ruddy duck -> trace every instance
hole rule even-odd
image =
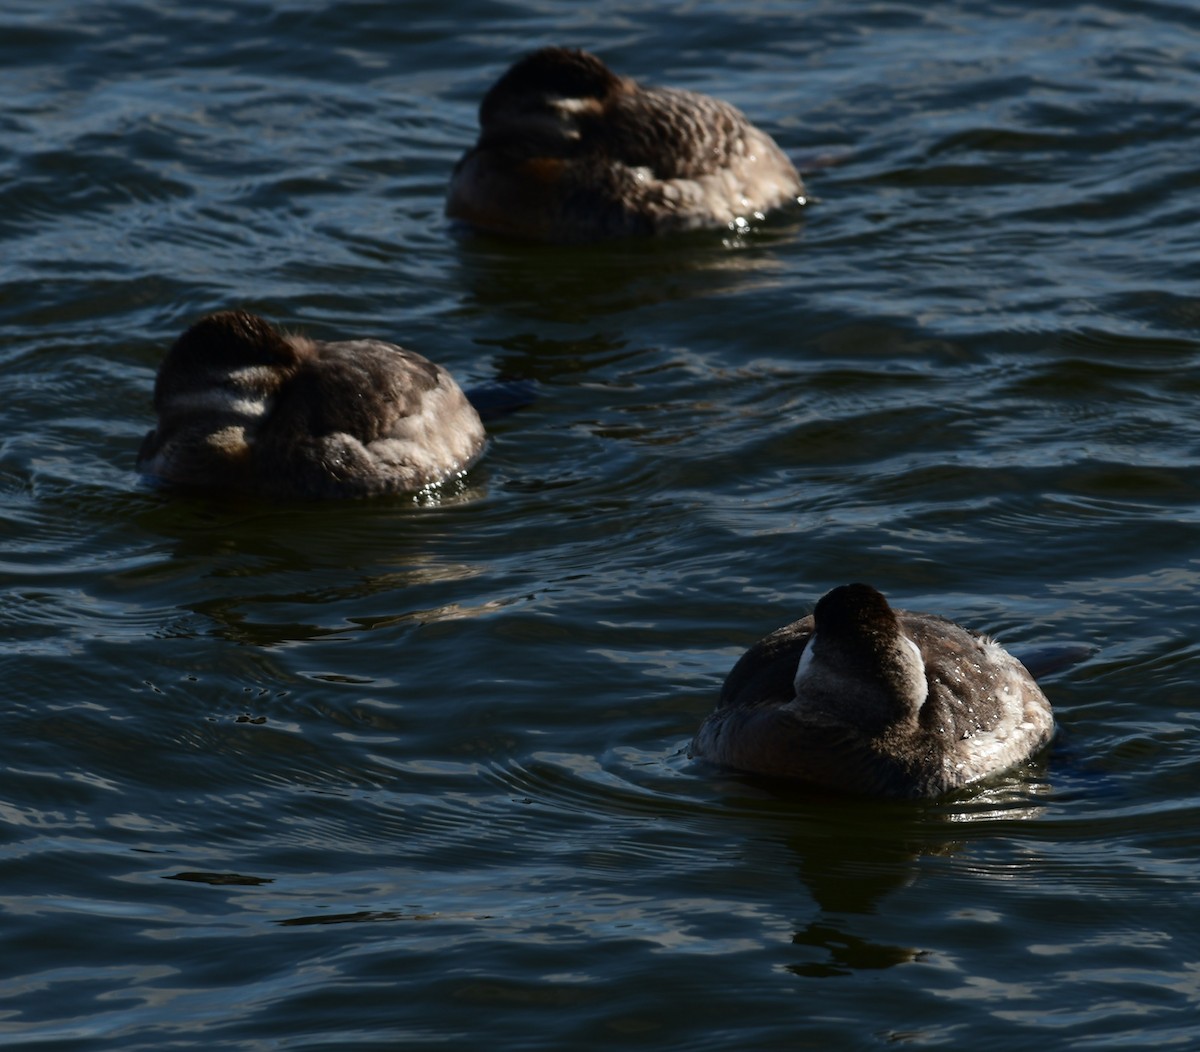
[[[772,139],[729,103],[686,90],[640,86],[632,79],[616,75],[595,55],[582,51],[549,46],[518,60],[485,95],[480,108],[480,138],[456,165],[449,186],[446,214],[491,232],[550,242],[581,242],[621,236],[728,227],[736,229],[782,205],[803,201],[804,187],[794,166]]]
[[[1026,668],[993,640],[934,615],[892,609],[882,594],[866,584],[851,584],[830,590],[817,604],[813,614],[772,633],[750,648],[727,675],[716,710],[706,718],[692,742],[691,755],[744,772],[800,780],[828,789],[885,797],[935,797],[1023,762],[1051,739],[1055,727],[1050,704]]]
[[[139,472],[179,485],[240,491],[285,498],[338,498],[414,492],[462,474],[481,454],[487,439],[479,416],[447,371],[414,352],[377,340],[322,342],[281,332],[260,317],[239,309],[206,315],[178,338],[159,367],[153,394],[158,426],[146,435],[138,455]]]

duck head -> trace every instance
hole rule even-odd
[[[904,633],[897,616],[881,593],[867,584],[855,583],[835,588],[819,600],[814,611],[814,629],[800,657],[794,681],[796,705],[806,708],[827,708],[853,717],[865,725],[881,727],[915,721],[928,693],[925,664],[918,646]]]
[[[195,323],[175,341],[168,354],[171,368],[160,370],[155,392],[156,408],[169,408],[173,398],[179,395],[194,395],[219,384],[250,390],[260,386],[275,387],[276,383],[264,380],[276,370],[294,367],[299,357],[300,341],[289,339],[263,318],[244,310],[226,310],[207,315]]]
[[[622,89],[624,82],[597,57],[583,50],[549,47],[534,52],[517,61],[488,91],[480,106],[480,148],[512,150],[528,155],[562,156],[573,153],[581,140],[587,120],[599,116],[610,98]]]

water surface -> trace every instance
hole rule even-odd
[[[1196,1044],[1200,941],[1188,919],[1197,899],[1198,490],[1197,178],[1200,12],[1177,3],[705,3],[182,4],[136,0],[117,6],[38,0],[0,13],[0,378],[0,667],[9,691],[0,721],[0,1042],[43,1049],[624,1048],[1141,1048]],[[995,634],[1018,654],[1082,643],[1092,656],[1045,679],[1062,731],[1049,756],[982,789],[932,804],[866,804],[756,783],[691,763],[685,746],[741,650],[849,579]],[[443,362],[466,385],[511,376],[538,383],[537,403],[495,425],[488,457],[458,488],[417,499],[311,506],[177,496],[145,488],[131,472],[162,350],[198,314],[234,304],[317,336],[387,337]],[[718,94],[741,106],[805,167],[816,204],[754,232],[566,250],[461,236],[440,214],[448,169],[473,136],[478,97],[515,55],[552,41],[594,48],[624,73]]]

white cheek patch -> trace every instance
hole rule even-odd
[[[808,640],[799,660],[793,682],[794,691],[799,696],[812,673],[812,666],[814,662],[814,653],[817,636],[815,632]],[[919,648],[908,636],[901,635],[902,640],[912,653],[916,663],[913,669],[913,687],[919,691],[922,702],[927,693],[927,685],[925,681],[925,664]]]
[[[813,651],[817,636],[815,632],[809,638],[801,655],[793,682],[793,686],[797,696],[801,691],[802,683],[808,676],[813,659]]]
[[[923,705],[928,696],[928,685],[925,664],[919,648],[914,641],[902,634],[901,637],[911,650],[916,662],[912,683],[914,703],[918,705]]]

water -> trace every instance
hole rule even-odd
[[[738,3],[176,4],[10,0],[0,17],[0,377],[0,610],[5,702],[0,720],[0,1043],[42,1049],[627,1048],[1194,1048],[1200,987],[1196,682],[1200,679],[1197,174],[1200,12],[1188,3]],[[997,634],[1017,653],[1080,643],[1093,655],[1045,679],[1062,731],[1048,759],[983,790],[927,805],[841,801],[731,776],[689,762],[685,746],[743,647],[849,579]],[[142,486],[131,471],[162,349],[199,313],[237,303],[313,335],[391,337],[445,364],[467,385],[509,376],[538,382],[538,402],[495,425],[489,456],[460,489],[428,499],[291,507],[172,496]],[[817,205],[751,234],[565,250],[454,236],[440,215],[448,169],[473,136],[477,98],[515,54],[549,41],[593,47],[625,73],[729,97],[806,166]]]

